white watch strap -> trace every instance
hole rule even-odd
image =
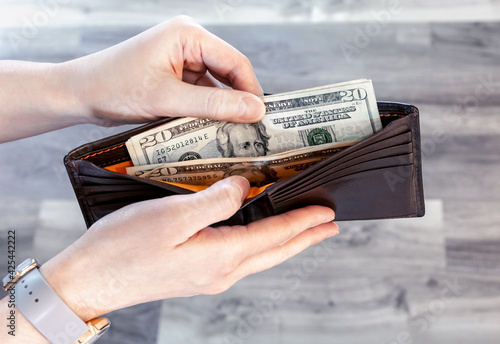
[[[89,328],[64,302],[48,284],[40,273],[36,267],[24,276],[20,278],[16,285],[16,306],[27,319],[53,344],[72,344],[78,340],[81,336],[87,332]]]

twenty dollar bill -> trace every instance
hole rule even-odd
[[[178,162],[164,164],[149,171],[140,167],[127,168],[128,174],[159,181],[197,185],[210,185],[224,178],[234,175],[239,175],[248,179],[252,186],[260,187],[268,184],[286,179],[353,144],[354,143],[346,143],[333,148],[318,149],[317,147],[311,148],[303,148],[295,151],[278,154],[273,156],[198,160]]]
[[[207,119],[185,118],[175,120],[139,134],[129,139],[126,145],[134,166],[169,163],[197,159],[213,159],[243,157],[255,157],[272,155],[318,145],[358,141],[370,136],[382,128],[372,84],[370,80],[358,80],[348,82],[263,97],[266,108],[266,115],[260,122],[251,124],[240,124]]]

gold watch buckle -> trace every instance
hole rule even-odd
[[[28,258],[17,267],[13,276],[10,274],[4,277],[3,281],[3,287],[4,291],[8,291],[18,280],[32,270],[39,267],[39,263],[38,263],[37,259],[32,258]]]
[[[96,318],[91,320],[86,323],[89,327],[89,331],[88,331],[77,340],[74,344],[91,344],[95,342],[103,333],[107,331],[110,326],[110,321],[106,318]]]

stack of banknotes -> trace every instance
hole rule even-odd
[[[285,179],[301,171],[347,147],[374,134],[382,128],[372,82],[368,80],[356,80],[347,82],[262,97],[266,107],[266,114],[260,122],[249,124],[235,123],[195,118],[183,118],[174,120],[132,137],[127,141],[126,145],[134,166],[127,169],[127,174],[160,181],[198,185],[210,185],[228,176],[241,175],[247,178],[253,186],[262,186]]]

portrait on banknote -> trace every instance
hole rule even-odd
[[[228,168],[225,172],[222,178],[226,178],[235,175],[239,175],[244,177],[249,180],[251,186],[260,187],[267,185],[271,183],[279,180],[279,176],[277,172],[270,166],[264,164],[256,165],[247,163],[245,164],[239,164]]]
[[[216,138],[217,148],[224,158],[233,157],[252,157],[265,156],[269,150],[269,142],[270,136],[267,134],[265,126],[260,122],[254,123],[240,123],[224,122],[217,128]]]

